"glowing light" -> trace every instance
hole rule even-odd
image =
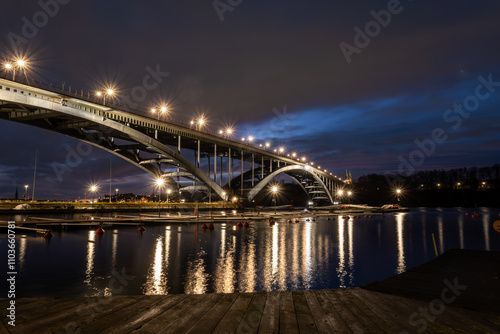
[[[245,141],[245,138],[243,137],[242,136],[241,141]]]
[[[166,110],[168,110],[166,106],[162,106],[161,108],[161,112],[164,113],[168,111]]]
[[[280,147],[279,150],[280,153],[283,153],[285,149],[282,147]]]
[[[158,178],[156,181],[156,185],[160,187],[164,184],[164,180],[162,178]]]
[[[254,138],[253,136],[248,136],[248,141],[251,142],[255,139]]]
[[[403,191],[402,190],[398,188],[397,190],[396,188],[396,193],[399,194]]]
[[[107,94],[109,95],[113,95],[114,94],[114,90],[112,89],[107,89]]]
[[[23,59],[19,59],[18,61],[17,59],[17,63],[19,67],[23,67],[27,64],[26,63]]]
[[[272,188],[271,189],[274,194],[276,194],[278,191],[278,187],[276,186],[272,186]]]
[[[338,190],[337,194],[340,196],[344,195],[343,194],[343,190]]]
[[[269,148],[271,144],[268,142],[266,142],[265,145],[266,148]]]
[[[293,156],[295,158],[297,155],[297,153],[293,152],[292,154],[292,158]]]
[[[302,161],[306,161],[306,157],[302,157],[301,159]]]
[[[12,69],[12,64],[8,63],[7,63],[4,65],[6,69]]]

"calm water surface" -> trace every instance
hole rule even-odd
[[[273,227],[264,222],[251,222],[248,228],[236,227],[237,219],[231,223],[216,223],[213,231],[201,231],[200,224],[172,223],[151,226],[143,233],[139,233],[136,226],[108,227],[103,235],[95,235],[95,229],[70,229],[64,232],[55,232],[50,242],[31,232],[17,230],[16,242],[18,259],[17,296],[46,296],[59,297],[122,294],[160,294],[264,291],[353,287],[389,277],[434,258],[434,249],[431,233],[435,234],[438,252],[456,248],[500,251],[500,237],[491,224],[499,218],[500,209],[479,208],[482,217],[474,219],[465,215],[466,209],[413,208],[410,213],[400,213],[361,219],[319,218],[314,222],[301,218],[299,223],[290,224],[280,219]],[[5,228],[0,245],[2,254],[7,253]]]

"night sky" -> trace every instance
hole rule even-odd
[[[498,28],[500,2],[496,1],[334,1],[276,1],[221,0],[147,1],[46,0],[47,16],[37,1],[3,0],[1,9],[0,34],[0,55],[5,61],[19,51],[28,57],[31,77],[88,92],[110,83],[116,84],[120,96],[130,96],[134,88],[142,85],[148,67],[164,72],[158,87],[130,101],[145,111],[158,101],[167,100],[171,106],[171,118],[187,120],[204,113],[214,131],[231,124],[236,130],[235,138],[254,134],[258,143],[265,140],[306,155],[310,161],[339,175],[350,169],[354,178],[364,174],[474,166],[490,166],[499,162],[500,132],[498,110],[500,99],[500,32]],[[68,150],[76,149],[78,142],[59,134],[0,120],[0,197],[12,197],[17,187],[21,196],[26,183],[32,187],[35,153],[38,149],[36,198],[73,199],[84,194],[90,182],[100,182],[105,193],[108,188],[110,158],[113,165],[113,187],[122,192],[150,193],[151,177],[135,167],[97,148],[59,179],[53,168],[55,162],[65,164]],[[37,23],[36,32],[25,26]]]

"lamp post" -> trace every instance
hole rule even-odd
[[[23,186],[25,187],[25,192],[24,197],[26,202],[28,200],[27,195],[28,197],[27,192],[28,185]]]
[[[341,198],[343,194],[343,190],[338,190],[337,193],[338,199],[340,204],[340,202]]]
[[[96,191],[97,193],[98,187],[95,185],[91,185],[91,188],[90,186],[89,190],[92,194],[93,195],[92,200],[92,204],[94,204],[95,200],[95,198],[94,198]]]
[[[156,184],[158,187],[158,205],[158,217],[160,217],[160,209],[161,191],[161,187],[163,186],[164,182],[164,181],[161,177],[156,180]]]
[[[118,202],[118,190],[120,190],[116,188],[115,191],[115,197],[117,204]]]
[[[348,198],[348,202],[350,205],[350,198],[352,194],[352,191],[348,191],[347,194]]]
[[[400,202],[400,196],[402,192],[403,191],[399,188],[397,188],[396,190],[398,205]]]
[[[169,196],[172,190],[169,188],[166,193],[167,193],[167,209],[169,206]]]
[[[4,66],[6,70],[11,71],[12,71],[13,75],[13,76],[12,80],[15,81],[16,67],[20,69],[22,69],[26,67],[27,65],[25,60],[23,59],[18,59],[13,62],[14,63],[9,62],[5,63]]]
[[[271,190],[273,195],[273,201],[275,210],[275,214],[277,213],[276,200],[276,196],[278,191],[278,187],[276,186],[272,186]]]
[[[98,91],[96,92],[96,96],[101,97],[102,95],[103,99],[103,104],[105,107],[106,100],[106,96],[113,96],[114,94],[114,90],[110,88],[106,88],[108,89],[103,89],[103,91]]]
[[[151,109],[152,114],[157,113],[158,119],[157,117],[158,121],[160,117],[160,113],[163,114],[164,114],[168,112],[168,106],[164,105],[163,105]]]

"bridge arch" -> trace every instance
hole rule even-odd
[[[250,191],[247,196],[250,201],[268,184],[276,177],[281,174],[285,173],[290,175],[301,187],[306,193],[310,198],[310,195],[300,181],[295,175],[297,172],[304,173],[311,177],[324,191],[328,195],[328,199],[332,205],[334,200],[328,188],[319,175],[307,165],[290,165],[281,168],[269,174],[264,178],[252,189]]]

